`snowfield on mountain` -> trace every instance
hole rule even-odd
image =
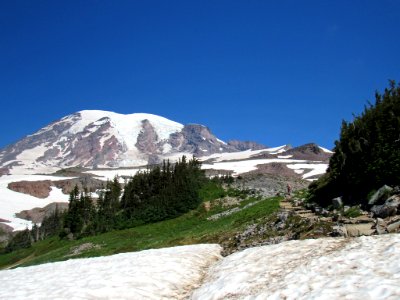
[[[224,258],[220,256],[221,247],[215,244],[184,246],[113,255],[113,256],[71,260],[29,267],[0,271],[0,299],[7,299],[211,299],[215,300],[230,299],[391,299],[400,299],[400,234],[389,234],[388,235],[364,237],[348,239],[338,238],[328,238],[313,240],[302,240],[290,241],[275,245],[250,248]]]
[[[28,227],[28,228],[32,228],[32,222],[27,220],[21,219],[16,217],[15,214],[23,210],[28,210],[37,207],[43,207],[54,202],[68,202],[69,195],[62,193],[61,189],[52,186],[50,194],[47,198],[42,199],[26,194],[13,191],[8,188],[8,184],[12,182],[27,181],[54,180],[67,179],[71,177],[61,177],[38,175],[11,175],[9,176],[4,176],[0,177],[0,218],[6,220],[5,224],[14,228],[14,230],[23,230]]]
[[[227,160],[248,160],[262,154],[269,155],[276,159],[293,157],[292,153],[284,154],[292,147],[284,146],[269,148],[254,142],[231,141],[227,143],[218,138],[205,126],[197,124],[190,124],[184,125],[157,115],[141,113],[128,114],[126,115],[113,112],[96,110],[84,110],[64,117],[27,136],[19,141],[0,150],[0,174],[22,174],[51,173],[63,168],[79,166],[91,169],[104,168],[117,168],[140,167],[161,162],[165,159],[175,160],[183,155],[200,157],[215,162],[221,162]],[[330,156],[331,152],[324,148],[315,146],[311,150],[312,158],[306,158],[307,161],[326,163],[326,159]],[[235,169],[229,168],[236,173],[240,173],[242,169]],[[254,169],[256,165],[253,163],[251,168],[244,169],[245,171]],[[214,165],[214,169],[218,169],[218,165]]]
[[[106,181],[118,176],[121,183],[141,170],[146,170],[148,166],[161,163],[164,158],[174,162],[184,155],[190,157],[194,155],[202,162],[202,169],[208,170],[210,176],[231,174],[235,176],[254,171],[290,176],[296,179],[314,180],[326,171],[331,151],[312,143],[293,148],[287,145],[269,148],[254,142],[231,141],[227,143],[215,137],[206,126],[195,124],[184,125],[156,115],[140,113],[124,115],[112,112],[96,110],[83,110],[60,119],[27,136],[19,141],[0,150],[0,221],[16,230],[31,228],[32,222],[15,217],[16,213],[36,207],[40,208],[52,202],[67,202],[69,197],[53,186],[51,195],[44,199],[9,190],[7,186],[10,182],[27,181],[51,180],[50,177],[41,177],[34,174],[51,174],[62,169],[77,167],[81,173],[76,176],[94,174],[100,180]],[[59,180],[67,178],[59,176]]]

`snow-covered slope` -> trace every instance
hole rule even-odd
[[[286,146],[266,149],[263,145],[252,142],[233,141],[226,143],[214,136],[206,126],[194,124],[184,125],[156,115],[139,113],[125,115],[107,111],[93,110],[84,110],[65,117],[43,128],[12,145],[0,150],[0,173],[25,174],[50,173],[62,168],[79,166],[89,168],[120,168],[144,166],[160,162],[164,159],[175,159],[184,155],[194,155],[203,159],[207,164],[212,163],[212,169],[220,170],[224,168],[237,174],[258,169],[257,165],[271,163],[302,163],[308,161],[314,164],[326,163],[331,154],[329,150],[314,144],[309,144],[292,149]],[[249,162],[232,165],[225,161],[247,160]],[[312,174],[316,174],[315,168],[311,167]],[[321,166],[317,166],[318,170],[325,169]],[[274,159],[261,161],[260,159]],[[304,172],[304,178],[308,178]]]
[[[203,162],[202,169],[218,170],[222,173],[231,171],[233,175],[237,175],[261,169],[263,165],[281,164],[290,170],[293,170],[293,174],[299,174],[304,179],[312,181],[315,177],[325,173],[328,166],[327,158],[329,158],[331,154],[326,154],[328,150],[324,150],[315,145],[317,153],[310,154],[304,151],[298,149],[304,150],[309,144],[296,148],[291,148],[285,145],[273,148],[269,148],[258,150],[251,150],[229,153],[218,153],[208,156],[203,156],[199,159]]]
[[[246,299],[400,299],[400,234],[390,234],[380,236],[363,237],[351,239],[333,238],[290,241],[275,245],[252,248],[236,253],[224,258],[220,256],[221,247],[217,245],[195,245],[120,254],[113,256],[73,260],[11,270],[0,271],[0,299],[199,299],[203,300]]]
[[[399,233],[388,235],[364,237],[351,239],[333,238],[284,242],[276,245],[252,248],[234,254],[222,260],[210,269],[201,288],[194,292],[192,299],[212,300],[227,299],[349,299],[400,299],[400,293],[400,237]]]
[[[187,299],[193,289],[198,287],[207,268],[213,263],[220,258],[221,247],[217,245],[196,245],[154,250],[149,250],[133,253],[127,253],[104,257],[71,260],[63,262],[42,265],[5,271],[0,271],[0,299],[118,299]]]
[[[28,210],[37,207],[41,208],[53,202],[68,202],[69,196],[62,193],[61,189],[53,187],[48,198],[42,199],[29,195],[13,191],[7,188],[8,184],[12,182],[27,181],[54,180],[60,180],[59,177],[36,175],[31,175],[27,176],[21,175],[12,175],[8,176],[4,176],[0,177],[0,219],[6,220],[5,224],[12,227],[15,230],[23,230],[28,227],[31,228],[33,222],[15,217],[15,214],[23,210]],[[61,179],[68,179],[67,176]]]
[[[13,174],[22,174],[42,172],[51,172],[63,167],[79,166],[91,168],[102,167],[125,167],[140,166],[160,162],[165,155],[182,152],[198,155],[237,151],[236,147],[242,147],[246,145],[238,143],[229,145],[215,137],[206,126],[192,124],[184,125],[156,115],[140,113],[124,115],[112,112],[96,110],[85,110],[67,116],[53,123],[26,137],[18,142],[0,150],[0,172],[9,172]]]
[[[165,146],[170,135],[181,131],[184,127],[183,125],[153,114],[133,114],[125,115],[107,111],[89,110],[84,110],[65,117],[43,128],[37,132],[2,150],[0,163],[4,167],[11,167],[11,173],[19,173],[38,172],[39,170],[50,171],[60,167],[73,166],[95,167],[100,166],[126,166],[146,165],[149,160],[149,155],[166,152],[170,147]]]

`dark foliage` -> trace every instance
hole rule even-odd
[[[98,201],[94,204],[88,193],[79,193],[77,186],[70,194],[69,208],[64,217],[63,227],[60,236],[77,238],[106,232],[115,229],[120,229],[163,220],[179,216],[198,206],[200,202],[199,190],[206,180],[200,164],[195,158],[188,161],[185,157],[173,165],[165,161],[162,166],[157,166],[145,172],[139,172],[128,181],[123,190],[117,178],[107,183],[105,189],[100,193]]]
[[[27,229],[23,230],[25,231],[20,231],[10,240],[5,249],[6,252],[11,252],[18,249],[31,247],[32,243],[32,238],[31,231]]]
[[[396,86],[395,82],[391,80],[389,88],[385,89],[383,95],[376,93],[375,105],[368,105],[360,116],[355,117],[353,122],[349,123],[342,121],[340,140],[335,142],[335,152],[330,161],[327,173],[317,181],[310,185],[310,200],[324,206],[330,205],[333,197],[342,196],[345,204],[353,205],[358,204],[367,205],[367,196],[371,190],[376,190],[385,184],[390,185],[400,185],[400,86]]]
[[[149,171],[137,174],[129,181],[125,187],[121,202],[121,207],[123,210],[123,218],[129,222],[138,223],[148,223],[176,217],[188,211],[197,207],[200,203],[199,190],[201,186],[205,181],[205,177],[200,165],[199,161],[194,158],[188,161],[184,158],[172,166],[169,162],[164,162],[162,167],[156,167]]]

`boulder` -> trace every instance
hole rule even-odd
[[[395,186],[393,189],[392,193],[395,194],[400,194],[400,186]]]
[[[371,196],[368,202],[369,205],[374,205],[378,203],[383,203],[388,197],[393,190],[390,186],[384,185],[376,192]]]
[[[372,228],[374,224],[375,223],[364,223],[362,224],[346,224],[345,226],[348,236],[348,237],[367,236],[374,234],[375,230]]]
[[[400,221],[393,223],[388,225],[387,227],[387,231],[390,233],[399,232],[400,226]]]
[[[333,226],[332,228],[333,230],[331,235],[335,237],[341,236],[344,237],[348,237],[348,233],[347,230],[345,226],[337,225],[338,226]]]
[[[394,195],[392,196],[385,201],[385,205],[387,206],[396,207],[394,208],[399,209],[400,205],[400,195]]]
[[[397,208],[392,206],[384,205],[374,205],[371,209],[371,211],[376,218],[387,218],[387,217],[396,215],[397,211]]]
[[[343,202],[342,197],[339,197],[332,199],[332,203],[335,209],[339,209],[343,206]]]
[[[376,224],[375,226],[376,230],[379,235],[384,234],[388,233],[387,232],[386,228],[387,226],[386,222],[382,219],[381,218],[377,218],[376,220]]]

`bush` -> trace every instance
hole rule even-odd
[[[355,206],[356,207],[351,207],[347,210],[345,211],[343,215],[346,217],[350,218],[354,218],[359,216],[361,215],[361,211],[359,207]]]

